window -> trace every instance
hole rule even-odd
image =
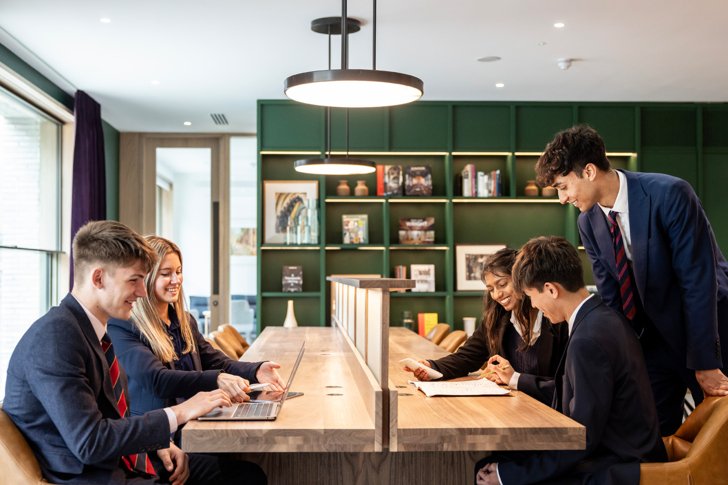
[[[4,90],[0,90],[0,401],[4,396],[6,373],[10,357],[17,342],[30,325],[57,301],[57,284],[58,257],[61,249],[60,238],[61,153],[60,148],[61,124]]]

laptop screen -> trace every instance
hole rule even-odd
[[[304,353],[305,341],[303,341],[296,360],[289,376],[287,384],[284,390],[280,391],[276,391],[264,390],[252,392],[249,395],[252,401],[258,401],[281,402],[286,398]]]

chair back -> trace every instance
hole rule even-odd
[[[208,343],[214,348],[219,351],[224,352],[221,347],[217,344],[213,338],[209,337],[205,337],[206,342]]]
[[[728,422],[728,397],[709,397],[704,400],[686,420],[674,435],[664,438],[669,458],[668,463],[646,463],[641,465],[641,474],[640,485],[673,485],[710,483],[711,484],[728,484]]]
[[[217,330],[210,333],[210,337],[214,340],[223,352],[229,357],[236,360],[238,359],[238,356],[234,346],[231,342],[228,336],[221,330]]]
[[[0,406],[0,468],[2,475],[0,482],[11,484],[48,484],[43,479],[39,463],[24,436]]]
[[[426,336],[426,338],[436,345],[439,345],[445,337],[449,334],[450,330],[450,326],[445,323],[439,323],[434,326]]]
[[[251,346],[244,337],[240,333],[232,324],[223,324],[218,328],[235,340],[242,349],[241,355]]]
[[[455,330],[447,335],[440,343],[439,346],[445,350],[452,353],[457,350],[462,343],[467,339],[467,334],[462,330]]]

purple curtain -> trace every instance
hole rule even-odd
[[[75,135],[72,189],[71,237],[72,239],[80,227],[91,220],[101,220],[106,218],[106,188],[104,143],[100,105],[83,91],[76,91],[74,107],[75,117]],[[71,253],[70,288],[73,288],[73,256]]]

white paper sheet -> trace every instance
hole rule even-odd
[[[509,390],[501,387],[489,380],[482,378],[476,380],[454,381],[439,381],[435,382],[417,381],[409,381],[414,387],[425,393],[428,397],[437,396],[493,396],[509,394]]]

